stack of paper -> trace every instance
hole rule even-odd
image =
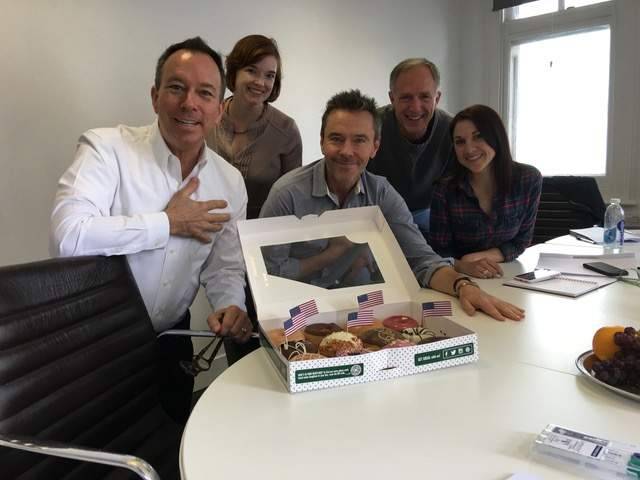
[[[635,253],[631,252],[626,253],[594,255],[574,255],[547,253],[541,253],[538,260],[537,269],[549,269],[558,271],[564,274],[585,276],[598,277],[604,277],[603,275],[587,269],[582,266],[585,263],[600,261],[631,272],[636,270],[637,263]]]
[[[593,255],[575,255],[548,253],[540,253],[536,269],[548,269],[560,272],[564,275],[548,280],[534,283],[528,283],[514,279],[504,282],[504,285],[562,295],[573,297],[577,297],[586,293],[615,282],[617,277],[608,277],[584,268],[582,264],[596,261],[600,261],[631,272],[635,271],[637,263],[635,253],[628,253]]]
[[[568,230],[571,235],[580,240],[595,244],[603,244],[604,229],[601,227],[595,227]],[[624,237],[624,242],[629,243],[640,242],[640,237],[629,230],[625,230]]]

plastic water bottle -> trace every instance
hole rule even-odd
[[[603,242],[605,246],[612,246],[618,242],[621,246],[624,241],[624,211],[620,204],[620,199],[616,198],[612,198],[605,212],[604,221],[604,235]]]

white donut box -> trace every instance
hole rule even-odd
[[[477,334],[446,317],[427,317],[422,325],[437,334],[450,337],[437,342],[401,348],[391,348],[360,355],[293,362],[288,362],[270,342],[266,332],[283,326],[283,322],[289,318],[289,309],[314,298],[320,313],[308,319],[308,323],[335,323],[344,328],[348,313],[358,310],[356,296],[382,289],[385,304],[374,307],[374,318],[381,320],[392,315],[407,315],[421,322],[422,312],[421,306],[425,296],[424,292],[417,298],[421,289],[380,209],[376,206],[328,211],[319,216],[312,215],[299,219],[294,216],[279,217],[240,221],[238,226],[249,282],[254,299],[260,328],[261,342],[289,392],[293,393],[394,378],[478,361]],[[354,287],[329,289],[268,274],[260,248],[264,246],[343,236],[355,243],[368,243],[385,282]],[[443,298],[441,294],[434,294],[434,300]]]

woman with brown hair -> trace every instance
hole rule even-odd
[[[439,255],[454,257],[456,271],[481,278],[490,278],[501,276],[502,270],[498,263],[512,261],[527,248],[531,241],[541,191],[542,179],[540,172],[533,166],[513,161],[505,128],[499,115],[488,106],[474,105],[459,112],[452,120],[450,130],[457,161],[453,167],[451,176],[444,179],[436,186],[432,199],[430,223],[429,243]]]
[[[238,41],[226,59],[226,85],[233,95],[225,100],[223,114],[219,125],[207,138],[208,145],[241,172],[245,180],[248,195],[247,218],[256,218],[274,182],[285,173],[301,165],[302,161],[302,146],[300,134],[294,120],[270,104],[278,98],[281,89],[282,69],[280,55],[275,40],[261,35],[249,35]]]

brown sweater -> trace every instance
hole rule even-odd
[[[274,182],[284,174],[302,165],[302,145],[299,130],[294,120],[268,103],[263,114],[249,129],[247,133],[247,145],[233,157],[232,153],[233,127],[228,115],[225,111],[217,128],[208,136],[207,141],[208,146],[224,158],[241,172],[245,180],[248,195],[247,218],[257,218],[261,208]]]

